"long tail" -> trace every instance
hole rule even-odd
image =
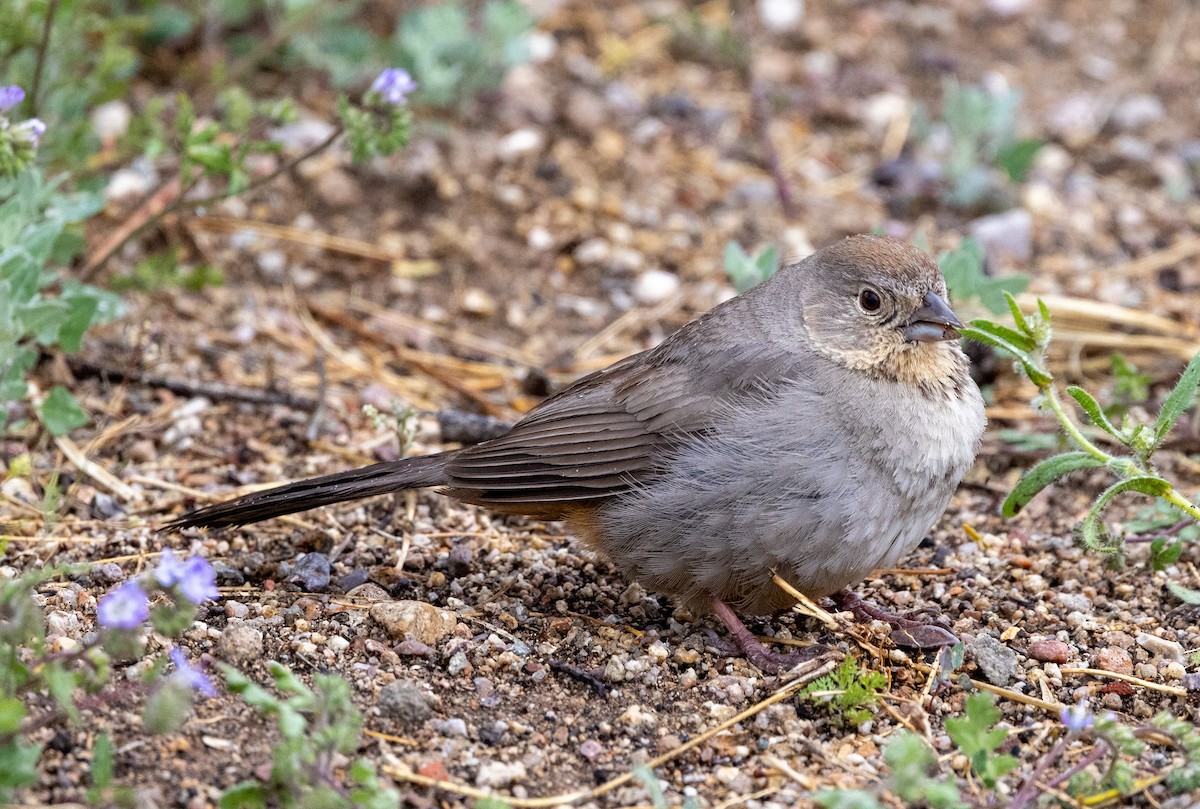
[[[251,494],[192,512],[164,526],[164,530],[192,527],[218,527],[242,525],[335,503],[359,499],[387,493],[446,484],[445,465],[455,453],[441,453],[381,463],[301,481]]]

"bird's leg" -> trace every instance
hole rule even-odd
[[[828,597],[839,610],[852,612],[858,621],[880,620],[892,626],[891,638],[897,645],[922,649],[951,646],[959,642],[958,638],[947,629],[936,624],[923,622],[898,614],[884,610],[869,603],[850,590],[844,588]]]
[[[827,651],[827,646],[816,645],[790,652],[781,652],[767,648],[749,630],[728,605],[719,599],[713,598],[711,604],[713,612],[727,627],[736,646],[750,662],[765,673],[770,674],[782,673]]]

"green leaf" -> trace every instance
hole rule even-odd
[[[1158,415],[1154,428],[1154,448],[1160,446],[1164,439],[1181,415],[1191,407],[1200,381],[1200,352],[1190,362],[1175,387],[1169,395]]]
[[[0,736],[14,734],[19,731],[27,711],[20,699],[10,698],[0,698]]]
[[[996,165],[1004,171],[1013,183],[1023,183],[1027,177],[1037,153],[1043,145],[1039,139],[1030,138],[1018,140],[1008,144],[999,151],[996,157]]]
[[[1185,603],[1193,605],[1200,605],[1200,591],[1190,589],[1175,582],[1168,582],[1166,586],[1169,591],[1178,598]]]
[[[114,773],[113,747],[111,739],[107,733],[101,732],[96,738],[93,748],[91,771],[91,780],[93,785],[98,788],[103,789],[111,785]]]
[[[1111,553],[1112,547],[1105,545],[1101,513],[1113,497],[1124,492],[1131,491],[1157,497],[1166,493],[1172,489],[1172,485],[1167,481],[1156,476],[1140,475],[1119,481],[1102,492],[1095,500],[1080,527],[1082,541],[1087,547]]]
[[[1023,476],[1002,504],[1001,514],[1006,517],[1013,517],[1044,488],[1063,476],[1077,470],[1104,466],[1105,462],[1085,452],[1068,452],[1051,457],[1038,463]]]
[[[1081,387],[1077,386],[1068,386],[1067,392],[1080,406],[1090,418],[1094,424],[1124,444],[1127,438],[1111,422],[1093,396]]]
[[[72,353],[76,352],[80,349],[83,335],[86,330],[92,323],[96,315],[99,304],[95,298],[84,296],[77,296],[66,299],[70,310],[59,328],[58,337],[58,343],[65,352]]]
[[[1032,331],[1023,313],[1020,309],[1016,299],[1012,293],[1005,292],[1004,297],[1016,325],[1019,331],[1028,336],[1033,337]]]
[[[89,421],[89,417],[69,391],[57,384],[49,393],[42,403],[40,410],[41,420],[52,435],[57,436],[64,435],[72,430],[85,424]]]
[[[1037,347],[1037,343],[1033,338],[1001,324],[983,319],[972,320],[972,326],[1012,345],[1024,352],[1033,352]]]
[[[46,664],[41,673],[42,678],[55,701],[72,722],[78,721],[79,713],[74,703],[74,692],[79,683],[79,675],[63,667],[60,662],[55,661]]]
[[[158,735],[174,732],[180,728],[191,713],[193,701],[193,692],[187,685],[167,680],[147,699],[143,712],[143,724],[150,733]]]
[[[255,781],[243,781],[229,788],[222,793],[218,804],[221,809],[267,809],[267,793],[263,784]]]
[[[993,727],[1001,716],[990,695],[978,691],[967,698],[964,716],[947,719],[945,724],[947,732],[955,743],[968,758],[974,771],[987,786],[994,788],[998,780],[1017,766],[1018,760],[1008,755],[996,755],[995,752],[1008,736],[1005,730]]]
[[[959,330],[963,337],[984,343],[1012,355],[1018,362],[1024,372],[1034,384],[1041,388],[1049,385],[1052,381],[1052,376],[1041,367],[1038,361],[1026,351],[998,336],[978,328],[978,324],[989,322],[976,320],[972,324]]]
[[[1165,537],[1158,537],[1151,542],[1150,555],[1150,563],[1152,570],[1161,571],[1178,561],[1184,548],[1184,542],[1177,540],[1169,540]]]

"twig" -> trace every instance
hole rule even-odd
[[[1028,775],[1009,805],[1009,809],[1023,809],[1031,800],[1035,800],[1038,792],[1038,787],[1044,773],[1065,753],[1070,742],[1077,737],[1076,731],[1070,731],[1061,737],[1050,751],[1039,759],[1032,772]]]
[[[320,404],[318,400],[284,391],[263,390],[230,385],[213,381],[186,381],[142,372],[138,370],[108,366],[74,357],[68,357],[67,362],[72,371],[78,375],[112,379],[119,382],[139,384],[156,388],[162,388],[186,396],[204,396],[215,401],[241,401],[256,404],[279,404],[305,411],[316,411]]]
[[[797,211],[791,189],[783,170],[779,156],[770,135],[771,112],[770,99],[762,82],[751,79],[751,97],[753,114],[764,159],[772,177],[782,212],[789,221],[795,219]]]
[[[1187,689],[1181,687],[1158,684],[1130,675],[1091,668],[1072,668],[1060,668],[1060,673],[1065,675],[1074,674],[1080,674],[1120,680],[1145,688],[1180,697],[1186,697],[1189,693]]]
[[[41,39],[39,44],[34,74],[31,84],[30,98],[33,118],[38,116],[38,98],[52,29],[59,5],[59,0],[50,0],[46,12],[46,17]]]

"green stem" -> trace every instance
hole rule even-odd
[[[1170,490],[1161,496],[1164,500],[1190,516],[1198,522],[1200,522],[1200,509],[1186,498],[1181,495],[1175,488],[1171,488]]]
[[[1113,457],[1099,448],[1088,439],[1074,422],[1064,408],[1061,400],[1050,383],[1040,389],[1047,402],[1067,434],[1081,449],[1100,461],[1106,464],[1113,460]]]

